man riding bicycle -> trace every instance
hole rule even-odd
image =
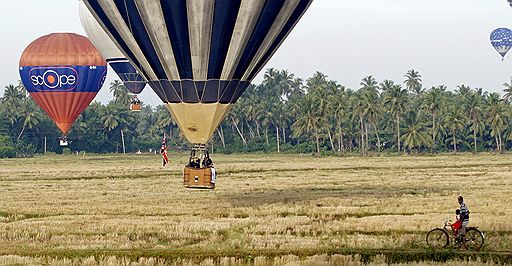
[[[466,228],[469,222],[469,210],[467,206],[464,202],[464,198],[461,196],[458,197],[458,202],[460,205],[460,211],[459,220],[457,221],[461,222],[461,227],[459,231],[459,236],[462,240],[462,243],[461,250],[467,250],[466,243],[465,235],[466,233]]]

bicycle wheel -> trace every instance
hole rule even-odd
[[[445,230],[438,228],[432,230],[428,233],[426,238],[427,244],[430,248],[438,249],[439,248],[443,248],[447,246],[449,242],[449,238],[448,234]]]
[[[466,242],[466,246],[468,250],[477,251],[481,249],[484,244],[484,236],[482,232],[475,228],[469,228],[466,233],[465,238]]]

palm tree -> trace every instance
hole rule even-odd
[[[329,96],[328,103],[329,101],[329,108],[332,112],[333,118],[336,124],[337,129],[338,133],[338,151],[342,154],[344,153],[344,149],[343,138],[344,133],[343,122],[347,114],[347,110],[349,105],[351,105],[350,98],[347,94],[343,88],[334,94]]]
[[[503,83],[504,88],[505,86],[504,93],[505,93],[503,97],[506,100],[512,100],[512,78],[510,83]]]
[[[36,111],[28,111],[30,112],[26,113],[23,124],[23,127],[17,139],[19,140],[24,132],[26,128],[27,128],[31,129],[39,124],[42,118],[41,117],[40,113],[39,113]]]
[[[10,84],[5,87],[3,98],[6,102],[12,102],[23,99],[23,95],[19,88],[11,84]]]
[[[375,132],[376,137],[377,141],[378,152],[380,152],[381,147],[381,143],[380,138],[379,129],[377,126],[377,121],[379,120],[381,113],[380,103],[380,99],[378,94],[376,90],[371,89],[364,92],[362,97],[363,115],[367,121],[371,124]],[[368,148],[368,135],[366,138],[367,142],[366,145]]]
[[[454,153],[458,152],[457,151],[457,145],[458,141],[457,136],[458,132],[463,130],[465,126],[465,121],[466,117],[465,117],[462,109],[457,106],[450,106],[446,115],[444,123],[446,124],[452,135],[453,140],[452,141]]]
[[[400,143],[401,136],[400,135],[400,119],[401,115],[406,108],[409,101],[409,97],[407,91],[399,85],[395,85],[386,91],[384,98],[384,105],[388,107],[389,112],[392,114],[395,119],[396,123],[397,139],[397,144],[398,152],[402,151],[401,150]]]
[[[314,140],[316,143],[316,149],[317,155],[320,155],[319,132],[322,125],[319,120],[317,112],[316,103],[312,96],[308,93],[303,100],[302,104],[303,108],[302,107],[302,112],[296,122],[293,124],[294,134],[295,137],[299,137],[304,134],[309,134],[313,133]]]
[[[307,79],[306,84],[307,93],[308,92],[312,92],[318,89],[323,87],[328,83],[327,79],[327,75],[324,74],[320,72],[316,72],[311,78]]]
[[[365,124],[366,121],[364,115],[364,109],[365,109],[363,97],[362,96],[363,92],[364,91],[360,90],[356,92],[355,97],[356,97],[354,103],[355,103],[352,115],[354,118],[354,120],[358,119],[360,134],[360,143],[361,155],[365,155],[367,150],[366,143]]]
[[[375,78],[371,75],[364,78],[363,79],[360,84],[362,90],[375,90],[375,91],[379,88],[378,85],[377,80],[376,82]]]
[[[466,97],[464,101],[465,113],[470,119],[471,123],[471,127],[470,127],[473,132],[474,153],[477,153],[477,133],[480,133],[483,129],[485,127],[482,122],[483,107],[482,106],[482,96],[477,93],[478,92],[473,92]]]
[[[395,82],[391,80],[385,80],[379,84],[379,88],[383,91],[381,92],[386,92],[386,91],[391,89],[395,84]]]
[[[422,91],[422,76],[418,73],[420,72],[413,70],[415,69],[408,70],[404,77],[407,79],[404,82],[404,83],[409,91],[416,94],[416,95],[420,95]]]
[[[491,129],[491,136],[495,138],[496,143],[498,152],[503,153],[503,149],[502,134],[505,129],[505,122],[507,119],[507,114],[506,109],[503,103],[500,99],[499,94],[495,93],[489,94],[488,101],[487,120],[490,125]]]
[[[401,138],[402,138],[405,149],[409,149],[411,151],[416,148],[418,149],[423,146],[430,146],[433,144],[433,140],[427,132],[426,128],[426,124],[422,122],[421,115],[417,113],[417,112],[413,110],[408,113],[405,120],[405,128],[404,133]]]
[[[447,88],[443,85],[437,87],[433,87],[429,90],[425,96],[424,101],[424,106],[431,112],[432,118],[432,141],[433,139],[432,152],[435,153],[436,151],[436,137],[438,129],[436,125],[437,115],[441,108],[444,100],[443,95]]]
[[[101,120],[105,128],[109,131],[110,131],[116,128],[119,124],[119,116],[113,112],[110,108],[106,108],[106,112],[104,116],[101,117]]]
[[[110,91],[113,95],[114,97],[114,101],[118,104],[125,106],[129,105],[131,101],[131,98],[129,92],[125,86],[118,80],[116,80],[110,83]]]
[[[235,106],[228,114],[227,120],[231,122],[233,127],[235,127],[242,141],[244,146],[247,146],[247,141],[244,135],[243,129],[244,125],[243,126],[244,114],[241,105],[235,105]],[[241,127],[238,126],[241,125]]]

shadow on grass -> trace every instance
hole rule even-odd
[[[271,189],[260,191],[252,191],[248,190],[233,192],[223,193],[221,197],[231,203],[233,207],[258,207],[263,205],[282,204],[292,204],[310,202],[314,202],[326,198],[349,199],[359,198],[380,199],[391,198],[399,196],[424,194],[441,193],[445,190],[433,187],[425,187],[421,188],[415,187],[394,187],[372,186],[358,186],[356,187],[334,187],[330,188],[326,187],[298,188],[278,189]],[[322,207],[321,203],[317,203],[317,207]]]

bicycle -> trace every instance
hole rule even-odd
[[[450,238],[454,244],[458,246],[462,244],[462,239],[458,235],[455,227],[451,220],[446,219],[445,223],[443,228],[437,228],[433,229],[428,233],[426,238],[427,244],[430,248],[437,249],[444,248],[450,244]],[[484,244],[484,240],[485,238],[484,233],[479,230],[478,227],[467,227],[465,237],[466,245],[467,249],[473,251],[477,251],[481,249]]]

